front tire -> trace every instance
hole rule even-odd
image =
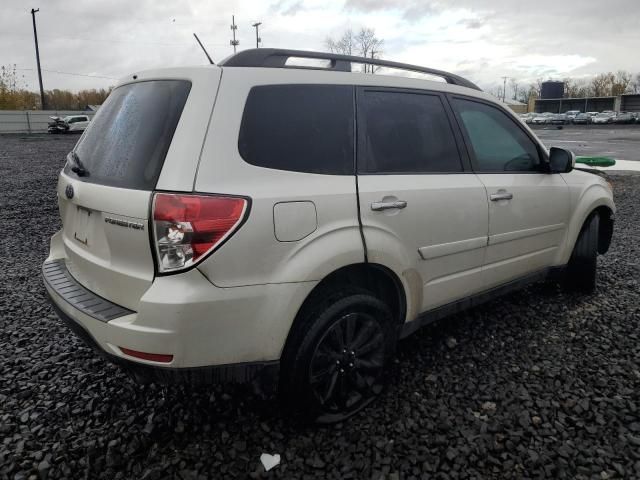
[[[586,293],[591,293],[595,290],[596,286],[599,222],[599,215],[596,213],[590,216],[584,224],[574,248],[566,270],[563,285],[566,290],[577,290]]]
[[[395,348],[396,336],[391,313],[387,305],[368,293],[350,292],[330,296],[309,310],[311,312],[299,326],[298,332],[292,332],[294,343],[283,357],[281,368],[280,395],[288,410],[303,420],[319,423],[333,423],[345,420],[358,412],[372,402],[383,391],[386,368]]]

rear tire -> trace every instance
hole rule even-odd
[[[303,421],[328,424],[345,420],[360,411],[374,400],[383,391],[386,368],[395,349],[396,337],[392,315],[387,305],[367,292],[357,290],[330,295],[310,308],[306,318],[292,334],[293,343],[282,358],[279,395],[288,412]]]
[[[591,215],[584,224],[574,248],[566,270],[563,286],[567,291],[575,290],[587,293],[592,293],[596,287],[597,259],[599,224],[599,216],[597,213]]]

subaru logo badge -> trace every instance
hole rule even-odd
[[[65,189],[65,195],[68,199],[72,199],[74,195],[74,189],[72,185],[70,184],[68,184]]]

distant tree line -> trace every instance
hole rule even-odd
[[[0,66],[0,110],[29,110],[41,108],[41,101],[39,93],[27,90],[17,73],[16,66]],[[73,92],[66,90],[54,89],[45,91],[45,100],[47,108],[53,110],[83,110],[88,105],[98,105],[102,104],[111,91],[111,87],[107,89],[89,89]]]
[[[624,94],[640,94],[640,72],[634,75],[627,71],[621,70],[616,73],[611,72],[598,74],[590,79],[577,79],[570,77],[563,78],[565,98],[603,97],[610,96],[616,96]],[[540,97],[543,79],[538,77],[533,83],[521,85],[517,80],[512,78],[508,83],[512,94],[505,96],[526,104],[531,96]],[[502,99],[504,94],[502,86],[493,88],[488,92]]]

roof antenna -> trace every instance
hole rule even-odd
[[[200,40],[196,34],[197,33],[193,33],[193,35],[204,52],[208,59],[211,65],[212,64],[213,66],[214,63],[207,51]]]

